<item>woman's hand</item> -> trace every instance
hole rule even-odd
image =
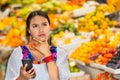
[[[47,40],[43,42],[34,38],[33,37],[34,42],[32,42],[32,46],[30,46],[31,49],[36,50],[40,53],[41,53],[46,57],[51,55],[50,48],[49,44],[48,44]]]
[[[28,80],[34,78],[36,74],[34,69],[32,68],[28,71],[26,71],[27,63],[26,65],[21,67],[20,70],[20,74],[18,78],[18,80]]]

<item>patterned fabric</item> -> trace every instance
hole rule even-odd
[[[31,59],[33,62],[34,58],[29,50],[26,46],[21,46],[22,50],[23,58],[21,59]]]
[[[16,80],[17,76],[18,77],[20,73],[20,67],[23,66],[22,62],[23,56],[21,46],[19,46],[15,48],[11,54],[11,55],[8,61],[6,72],[5,80]],[[57,47],[57,49],[55,47],[55,50],[57,50],[57,60],[56,63],[58,67],[59,72],[60,80],[69,80],[70,74],[68,62],[67,57],[68,59],[68,54],[65,49],[61,48],[62,47]],[[50,80],[49,77],[47,66],[47,65],[46,63],[40,64],[35,64],[33,63],[34,68],[36,71],[36,75],[35,79],[29,79],[32,80],[42,80],[40,79],[45,80]]]
[[[57,48],[53,46],[52,47],[51,45],[50,50],[54,58],[55,63],[57,59]]]
[[[23,58],[21,59],[28,59],[32,60],[34,64],[41,64],[45,62],[45,60],[43,59],[39,61],[35,61],[35,60],[28,48],[25,46],[21,46],[22,50]],[[55,63],[57,59],[57,51],[56,47],[52,46],[51,45],[50,50],[54,58]]]

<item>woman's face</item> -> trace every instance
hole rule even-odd
[[[33,17],[30,22],[30,27],[29,32],[33,39],[34,38],[38,40],[43,41],[48,40],[50,33],[50,28],[48,20],[44,17],[38,15],[34,17]]]

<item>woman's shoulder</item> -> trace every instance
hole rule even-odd
[[[58,46],[56,47],[57,51],[63,52],[67,51],[62,47]]]
[[[21,52],[21,46],[17,46],[19,47],[15,47],[13,50],[13,52]]]
[[[51,49],[58,50],[63,50],[65,49],[59,46],[51,46]]]
[[[14,47],[14,51],[22,51],[22,48],[27,48],[26,45],[22,45],[24,46],[19,46],[15,48]]]
[[[14,50],[18,50],[22,47],[20,46],[18,46],[14,48]]]
[[[15,48],[14,48],[12,52],[11,56],[13,56],[17,57],[18,56],[21,55],[22,51],[20,46],[19,46]],[[16,56],[16,55],[17,55],[17,56]]]

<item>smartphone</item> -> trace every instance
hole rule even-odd
[[[32,64],[32,60],[28,59],[22,59],[22,63],[24,67],[26,63],[27,64],[26,71],[30,70],[33,66]]]

